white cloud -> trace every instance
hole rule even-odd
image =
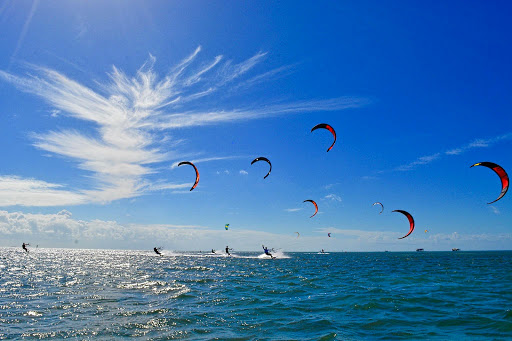
[[[61,111],[59,110],[54,109],[52,110],[51,111],[51,112],[50,116],[55,118],[58,117]]]
[[[271,78],[275,78],[284,76],[291,73],[293,69],[294,65],[286,65],[288,66],[283,66],[258,75],[247,80],[243,82],[232,88],[232,91],[238,91],[242,88],[248,88],[264,82]]]
[[[396,168],[395,169],[395,170],[400,171],[407,171],[415,168],[415,166],[428,164],[435,160],[439,158],[441,154],[437,153],[435,154],[421,157],[414,161],[408,164],[402,165]]]
[[[32,3],[31,9],[23,26],[19,37],[14,51],[12,55],[11,56],[9,66],[13,61],[16,57],[24,41],[26,35],[30,26],[32,19],[37,9],[38,3],[39,5],[39,0],[34,0]]]
[[[339,184],[340,183],[331,183],[333,184],[328,184],[324,186],[324,189],[328,190]]]
[[[433,234],[414,233],[408,238],[399,241],[402,232],[382,231],[368,231],[356,229],[344,229],[333,227],[328,227],[317,229],[318,236],[312,236],[301,230],[299,239],[293,231],[277,233],[249,230],[240,225],[230,229],[228,234],[222,226],[212,228],[196,225],[156,224],[122,224],[115,221],[101,220],[84,220],[74,219],[69,211],[64,210],[54,214],[34,214],[15,212],[0,211],[0,246],[20,245],[24,241],[34,246],[47,247],[111,248],[150,249],[156,246],[163,246],[165,250],[204,250],[219,249],[228,245],[236,250],[260,250],[260,245],[264,244],[274,248],[282,248],[286,251],[307,251],[324,249],[332,251],[405,250],[413,251],[419,247],[429,250],[449,250],[453,247],[458,247],[463,250],[478,249],[510,249],[512,245],[512,233],[502,233],[460,234],[456,232],[448,234],[439,233]],[[325,237],[328,232],[332,233],[333,238]]]
[[[0,176],[0,206],[11,206],[15,205],[28,206],[51,206],[74,205],[82,204],[88,202],[88,197],[84,194],[63,189],[62,185],[50,183],[33,179],[25,179],[15,176]]]
[[[490,147],[499,142],[512,139],[512,133],[508,133],[491,138],[485,139],[476,139],[469,143],[465,145],[451,149],[441,153],[441,152],[426,156],[421,157],[414,161],[410,163],[396,167],[394,170],[397,171],[408,171],[413,169],[420,165],[424,165],[429,164],[434,161],[439,159],[443,156],[447,156],[458,155],[465,152],[475,148],[486,148]]]
[[[367,101],[360,98],[346,97],[324,100],[309,100],[259,106],[247,104],[236,109],[226,103],[204,104],[204,98],[222,90],[228,90],[242,84],[246,87],[259,82],[287,69],[277,69],[250,76],[250,71],[263,60],[267,53],[261,52],[237,64],[225,60],[220,55],[207,62],[194,66],[201,50],[199,46],[192,54],[181,61],[166,75],[159,77],[153,68],[157,58],[151,56],[137,71],[133,78],[114,66],[107,82],[96,85],[94,90],[54,70],[34,66],[35,75],[19,76],[0,70],[0,78],[13,84],[23,91],[37,95],[53,106],[53,115],[66,116],[91,123],[86,130],[65,129],[33,134],[33,145],[40,150],[74,161],[80,169],[87,171],[93,182],[87,189],[74,189],[66,194],[70,201],[60,200],[59,205],[93,202],[107,202],[124,198],[133,198],[153,190],[172,188],[176,184],[156,185],[149,182],[149,176],[158,172],[157,164],[173,161],[172,169],[186,156],[175,148],[183,141],[170,139],[168,135],[163,136],[164,131],[174,129],[262,118],[280,115],[324,111],[335,111],[364,105]],[[197,158],[196,162],[231,159],[236,157],[214,157],[210,158]],[[23,199],[19,204],[24,205],[30,202],[37,207],[40,201]],[[15,203],[14,199],[0,199]]]
[[[207,111],[185,111],[168,115],[152,122],[154,126],[160,129],[182,128],[186,127],[203,126],[213,124],[233,122],[244,120],[270,117],[288,114],[297,114],[318,111],[334,111],[359,107],[368,103],[364,99],[349,97],[341,97],[331,100],[315,101],[315,100],[273,105],[262,107],[247,108],[231,110]]]
[[[82,16],[78,16],[80,17],[77,17],[77,22],[75,28],[75,39],[80,39],[84,37],[89,30],[89,28],[84,19]]]
[[[194,192],[189,190],[175,190],[170,193],[175,194],[185,194],[189,195],[188,194],[196,193],[198,192]],[[188,185],[189,187],[191,186],[189,185]]]
[[[194,164],[196,164],[206,162],[224,160],[236,159],[243,158],[240,156],[228,156],[226,157],[211,157],[205,158],[193,159],[189,162],[191,162]],[[176,168],[181,161],[177,161],[173,163],[172,162],[171,169],[172,169]]]
[[[512,139],[512,133],[508,133],[493,138],[485,139],[476,139],[466,145],[459,147],[451,149],[445,152],[446,155],[458,155],[471,149],[478,148],[483,148],[490,147],[495,144],[504,140]]]
[[[288,208],[290,209],[285,209],[285,211],[290,212],[294,212],[302,210],[302,208]]]
[[[341,197],[335,194],[329,194],[324,197],[324,199],[325,199],[333,201],[341,202],[342,201]]]
[[[63,215],[61,216],[71,217],[72,215],[72,213],[66,210],[62,210],[58,212],[57,215]]]
[[[242,175],[248,175],[248,172],[244,170],[240,170],[239,173]]]
[[[43,241],[47,244],[53,242],[45,236],[48,233],[52,233],[51,239],[56,238],[56,243],[70,242],[76,239],[85,240],[92,242],[99,239],[104,239],[111,243],[129,240],[133,242],[140,238],[147,238],[155,233],[151,231],[161,232],[176,230],[204,230],[205,227],[194,225],[170,225],[164,224],[142,225],[122,225],[114,221],[93,220],[89,221],[72,219],[72,215],[69,211],[63,210],[56,214],[31,214],[19,212],[14,212],[0,211],[0,232],[8,239],[24,238],[28,240],[37,241]]]

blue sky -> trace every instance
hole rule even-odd
[[[0,245],[17,245],[24,241],[51,247],[149,248],[157,244],[173,250],[205,250],[229,245],[238,250],[256,250],[263,244],[291,251],[327,249],[332,251],[411,250],[421,247],[430,250],[512,248],[512,203],[508,195],[492,205],[486,205],[500,194],[499,178],[487,168],[469,166],[487,160],[511,170],[511,45],[508,3],[459,2],[443,3],[357,1],[349,2],[225,2],[221,3],[150,1],[87,1],[4,1],[0,6],[0,140],[3,144],[0,177]],[[407,239],[397,240],[408,231],[407,220],[393,209],[407,210],[415,217],[417,229]],[[318,123],[328,123],[337,131],[337,144],[327,153],[332,137],[328,131],[309,132]],[[194,161],[201,175],[199,185],[190,193],[195,174],[190,166],[175,167],[181,161]],[[265,180],[266,164],[249,162],[262,155],[272,160],[273,171]],[[320,212],[312,219],[313,207],[306,199],[316,200]],[[377,201],[384,203],[384,213],[371,205]]]

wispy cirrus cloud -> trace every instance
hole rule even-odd
[[[328,185],[323,186],[324,189],[329,190],[335,186],[339,185],[339,183],[332,183],[330,184],[326,184]]]
[[[15,205],[32,206],[50,206],[73,205],[82,204],[89,201],[86,194],[75,191],[63,189],[63,185],[51,183],[39,180],[27,178],[23,178],[16,176],[0,176],[0,206],[11,206]]]
[[[296,212],[302,210],[302,208],[289,208],[284,210],[287,212]]]
[[[14,51],[11,56],[9,66],[10,67],[12,63],[15,59],[24,41],[26,35],[30,26],[32,19],[37,9],[39,2],[39,0],[34,0],[27,18],[23,26]]]
[[[51,112],[50,116],[55,118],[59,116],[60,112],[60,110],[51,110]]]
[[[490,208],[494,214],[499,215],[501,213],[499,209],[498,208],[494,206],[490,206]]]
[[[47,190],[54,194],[62,192],[64,200],[59,201],[60,205],[110,201],[138,196],[156,190],[167,188],[180,189],[185,185],[150,181],[150,176],[158,173],[162,163],[172,161],[171,168],[175,168],[185,155],[177,149],[181,141],[168,138],[168,132],[177,129],[302,113],[324,111],[333,111],[362,106],[367,103],[367,99],[354,97],[342,97],[324,100],[315,99],[266,105],[256,105],[249,103],[235,108],[221,102],[205,105],[203,99],[221,90],[225,93],[238,86],[248,87],[261,82],[289,69],[284,67],[257,74],[250,74],[255,66],[262,63],[268,53],[260,52],[241,62],[234,63],[220,55],[206,61],[197,61],[202,47],[198,47],[194,52],[182,60],[165,75],[159,77],[154,68],[156,58],[150,55],[147,61],[138,69],[133,77],[114,66],[108,75],[109,81],[96,84],[94,88],[88,87],[54,70],[42,67],[32,66],[34,74],[22,76],[0,71],[0,78],[16,86],[21,90],[38,96],[50,104],[59,117],[67,116],[91,124],[34,134],[31,135],[34,147],[72,161],[82,170],[87,171],[91,181],[90,188],[64,190],[57,185]],[[19,200],[3,200],[14,204],[39,206],[36,202],[24,196],[13,196]],[[202,162],[229,159],[233,157],[198,158],[196,153],[195,162]]]
[[[224,157],[213,157],[203,158],[193,159],[189,161],[195,164],[206,162],[215,161],[226,160],[235,159],[239,159],[243,157],[241,156],[228,156]],[[176,168],[181,161],[177,161],[173,163],[172,162],[171,169],[172,169]]]
[[[495,144],[502,141],[512,139],[512,133],[508,133],[491,138],[487,139],[476,139],[469,143],[463,146],[457,148],[451,149],[445,152],[446,155],[458,155],[472,149],[477,148],[483,148],[490,147]]]
[[[449,156],[458,155],[468,151],[472,149],[479,148],[487,148],[491,147],[497,143],[508,140],[512,139],[512,133],[507,133],[495,137],[484,139],[480,138],[476,139],[469,143],[462,146],[450,149],[443,152],[439,152],[434,154],[429,155],[420,157],[414,161],[407,164],[401,165],[393,169],[395,171],[408,171],[416,168],[417,166],[429,164],[434,161],[438,160],[444,156]]]
[[[231,91],[236,91],[240,89],[253,87],[258,84],[266,82],[270,79],[274,79],[279,77],[283,77],[287,75],[292,73],[295,65],[288,65],[279,67],[253,77],[239,84],[231,89]]]
[[[395,170],[400,171],[407,171],[415,168],[416,166],[428,164],[435,160],[439,159],[441,155],[441,153],[437,153],[431,155],[420,157],[416,160],[408,164],[402,165],[396,168],[395,169]]]
[[[297,114],[318,111],[333,111],[361,107],[369,102],[364,99],[349,97],[341,97],[336,99],[326,100],[315,100],[273,105],[262,107],[258,107],[229,110],[211,111],[192,111],[176,113],[157,118],[151,122],[155,128],[164,129],[172,129],[233,122],[245,120],[270,117],[288,114]]]
[[[323,198],[330,201],[342,202],[340,201],[342,201],[341,197],[335,194],[332,193],[327,195]]]

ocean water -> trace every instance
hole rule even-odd
[[[189,340],[454,340],[512,340],[512,252],[409,252],[365,253],[278,253],[279,259],[272,260],[258,253],[239,253],[232,257],[199,253],[166,253],[162,258],[151,251],[127,251],[48,249],[34,249],[27,255],[19,248],[0,248],[0,339],[113,339],[136,338],[144,340],[178,339]]]

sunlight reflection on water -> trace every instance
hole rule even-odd
[[[0,248],[0,338],[121,338],[125,337],[183,339],[324,339],[451,339],[457,337],[476,339],[512,337],[511,288],[512,252],[337,253],[318,255],[314,253],[282,254],[288,258],[273,260],[260,258],[260,253],[241,253],[233,257],[223,257],[201,253],[172,254],[160,257],[149,251],[121,251],[54,249],[38,249],[28,254],[14,248]]]

